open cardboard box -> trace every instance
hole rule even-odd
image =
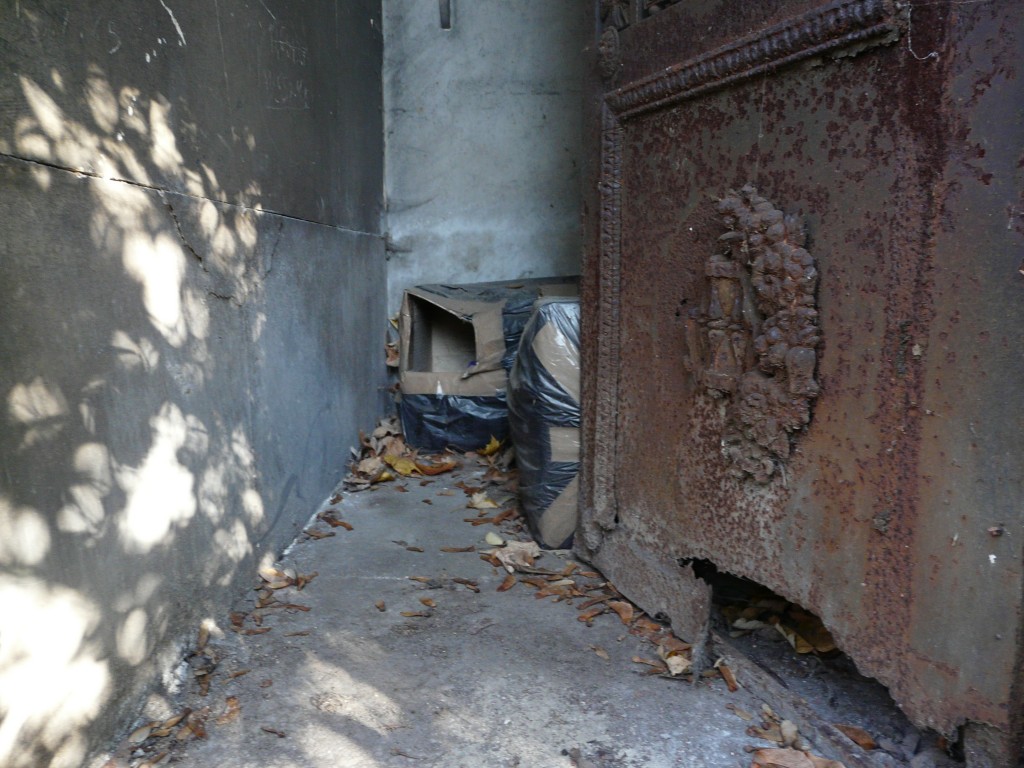
[[[467,450],[482,447],[492,435],[501,439],[507,432],[507,410],[504,402],[507,379],[506,366],[535,300],[542,297],[578,295],[578,277],[558,277],[457,285],[425,285],[405,290],[399,321],[400,344],[399,379],[402,396],[399,409],[407,439],[413,446],[434,450],[449,446]]]

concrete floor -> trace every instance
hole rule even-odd
[[[522,583],[498,593],[506,573],[481,560],[476,552],[445,553],[441,547],[486,547],[484,538],[494,525],[472,526],[463,519],[476,516],[457,480],[475,484],[484,470],[470,460],[465,467],[423,486],[417,478],[384,484],[371,491],[348,494],[334,507],[353,530],[317,523],[315,528],[335,536],[297,541],[278,566],[316,577],[300,591],[291,587],[274,592],[278,602],[293,602],[309,609],[265,609],[261,628],[248,616],[242,625],[248,631],[270,627],[262,635],[233,632],[227,615],[211,633],[205,654],[216,661],[207,695],[201,695],[194,672],[210,662],[193,657],[180,698],[148,714],[155,721],[190,707],[204,739],[176,724],[170,734],[123,747],[108,766],[140,766],[166,752],[159,764],[198,768],[290,768],[407,766],[640,767],[728,768],[751,765],[744,746],[773,746],[745,735],[748,724],[732,708],[756,713],[761,704],[744,689],[730,693],[720,677],[691,682],[643,674],[648,668],[630,659],[657,656],[650,642],[630,634],[614,613],[601,614],[590,627],[578,620],[578,606],[534,598],[534,588]],[[568,554],[547,552],[536,564],[557,571],[565,567]],[[241,596],[234,611],[251,613],[257,592]],[[476,581],[479,593],[456,581],[454,577]],[[432,579],[430,584],[411,580],[412,575]]]

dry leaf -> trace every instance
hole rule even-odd
[[[269,734],[275,735],[279,738],[285,738],[286,736],[285,732],[268,726],[261,726],[261,730]]]
[[[475,551],[476,547],[474,546],[469,546],[465,547],[444,547],[440,548],[440,552],[451,553],[460,553],[471,552]]]
[[[303,575],[301,574],[297,575],[295,585],[298,590],[302,590],[308,584],[318,576],[318,572],[315,571],[307,575]]]
[[[216,720],[217,725],[224,725],[236,719],[241,709],[238,696],[228,696],[226,699],[226,709]]]
[[[422,499],[421,502],[425,504],[432,505],[432,503],[433,503],[431,499]]]
[[[452,458],[449,458],[437,463],[421,462],[415,462],[416,467],[423,475],[433,476],[451,471],[458,467],[458,462]],[[451,494],[442,494],[446,496]]]
[[[500,547],[505,544],[505,540],[497,534],[492,532],[488,532],[485,536],[485,542],[491,546]]]
[[[496,556],[509,573],[517,569],[534,567],[535,560],[541,553],[539,546],[534,542],[507,541],[503,547],[485,553]],[[486,539],[491,543],[490,533]]]
[[[778,723],[767,723],[767,729],[754,725],[749,726],[745,731],[748,735],[778,744],[783,744],[783,738],[780,727]]]
[[[311,635],[311,630],[301,630],[283,634],[286,637],[302,637]]]
[[[318,540],[335,536],[336,534],[332,531],[326,532],[322,532],[315,529],[308,529],[304,531],[311,539]]]
[[[429,608],[436,608],[436,601],[430,598],[422,597],[424,598],[419,598],[419,602],[425,606]]]
[[[399,614],[404,617],[429,617],[432,615],[428,612],[424,611],[403,611]]]
[[[386,610],[386,604],[384,600],[378,600],[374,604],[378,611],[383,612]]]
[[[504,579],[497,589],[498,592],[504,592],[510,590],[517,582],[516,576],[510,572]]]
[[[164,751],[139,764],[136,768],[154,768],[168,757],[169,753],[170,752]]]
[[[835,724],[835,727],[851,740],[863,749],[868,751],[873,750],[878,748],[878,744],[868,732],[857,726],[841,724]]]
[[[477,452],[482,456],[490,456],[498,452],[501,447],[501,441],[498,440],[492,435],[490,440],[486,446]]]
[[[407,546],[404,548],[408,551],[418,553],[424,553],[424,548],[417,546]]]
[[[733,673],[728,665],[723,662],[716,665],[718,670],[726,684],[729,691],[733,692],[737,691],[740,687]]]
[[[608,653],[603,647],[595,645],[590,645],[589,648],[594,651],[596,655],[605,660],[610,660],[610,657]]]
[[[493,509],[498,508],[498,505],[492,500],[487,497],[483,491],[472,494],[470,501],[467,505],[467,507],[477,509]]]
[[[128,742],[132,744],[140,743],[146,740],[152,733],[156,723],[150,722],[135,729],[127,738]]]
[[[452,582],[462,585],[474,592],[477,593],[480,591],[477,582],[469,579],[458,577],[453,577]]]
[[[270,631],[272,629],[269,627],[262,627],[258,628],[249,628],[240,630],[239,634],[250,635],[257,635],[264,634]]]
[[[237,611],[229,614],[229,619],[232,626],[236,628],[241,628],[247,615],[245,612]]]
[[[608,607],[618,615],[623,624],[628,625],[631,623],[634,617],[634,610],[632,605],[624,601],[613,601],[608,603]]]
[[[799,748],[799,732],[797,726],[790,720],[784,718],[779,725],[779,729],[782,740],[782,746],[787,747]]]
[[[761,766],[765,768],[815,768],[814,764],[806,753],[791,749],[759,749],[753,753],[753,761],[752,766]]]
[[[601,605],[582,612],[577,616],[577,620],[586,623],[589,627],[595,618],[607,610],[604,605]]]
[[[632,662],[634,663],[646,665],[663,673],[667,671],[664,663],[659,660],[648,659],[637,656],[632,656]]]
[[[728,708],[730,708],[737,716],[746,721],[750,721],[753,719],[753,715],[740,707],[732,706]]]
[[[382,457],[383,461],[391,467],[402,476],[410,476],[416,473],[420,473],[415,460],[411,458],[393,455],[388,454]]]

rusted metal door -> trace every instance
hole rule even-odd
[[[1024,702],[1022,593],[1024,549],[1024,99],[1024,23],[1020,3],[868,0],[681,0],[604,0],[595,7],[592,191],[586,201],[587,247],[584,287],[584,458],[579,548],[647,610],[667,613],[683,633],[700,634],[708,592],[683,563],[700,558],[727,572],[755,580],[818,614],[863,672],[880,680],[915,723],[951,735],[962,725],[971,765],[1012,765],[1019,759]]]

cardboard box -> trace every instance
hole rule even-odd
[[[507,409],[505,405],[507,370],[533,303],[538,297],[579,295],[577,276],[455,285],[425,285],[405,290],[399,321],[400,346],[399,380],[402,397],[398,406],[407,440],[414,446],[435,451],[448,446],[466,450],[482,447],[492,435],[502,440],[507,433]]]

